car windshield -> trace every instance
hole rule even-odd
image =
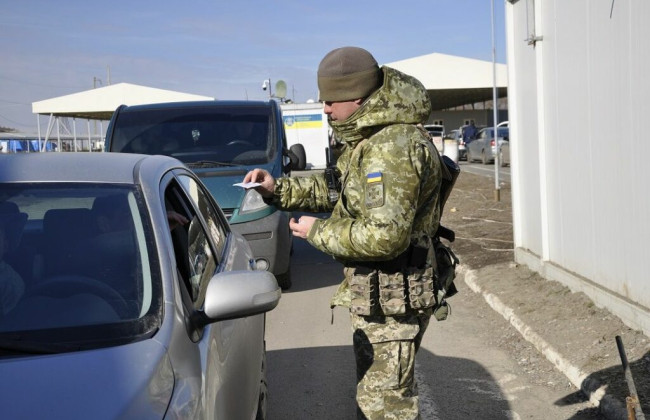
[[[270,161],[276,153],[275,144],[272,140],[272,121],[270,108],[261,106],[229,106],[186,107],[127,110],[119,114],[115,122],[110,150],[117,152],[170,155],[187,164],[201,166],[221,166],[262,164]]]
[[[108,341],[133,340],[135,336],[151,332],[160,309],[161,291],[151,260],[153,255],[151,227],[142,215],[138,190],[130,186],[96,186],[92,184],[22,183],[0,185],[0,350],[21,348],[21,342],[32,349],[63,342],[83,348],[84,343],[92,347]]]

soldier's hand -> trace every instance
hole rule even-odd
[[[271,174],[267,171],[263,169],[257,168],[245,174],[243,182],[245,183],[252,182],[256,182],[262,184],[254,189],[264,197],[272,197],[274,190],[274,184],[275,180]]]
[[[310,216],[301,216],[297,222],[295,218],[291,218],[289,222],[289,226],[291,231],[294,236],[304,238],[306,239],[310,230],[317,218]]]

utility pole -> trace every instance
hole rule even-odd
[[[97,88],[97,83],[99,82],[100,85],[103,85],[102,80],[96,77],[93,77],[93,89]],[[97,121],[95,120],[93,120],[93,134],[97,134]],[[92,149],[92,142],[91,140],[91,144],[90,148]],[[89,132],[89,136],[90,138],[90,134]],[[110,74],[109,77],[110,79]]]
[[[500,193],[499,170],[500,165],[499,162],[499,155],[498,124],[498,107],[497,98],[496,75],[496,57],[495,34],[495,7],[494,0],[491,0],[491,15],[492,37],[492,53],[493,75],[493,117],[494,133],[493,131],[495,146],[494,166],[495,168],[495,188],[494,195],[495,201],[500,201]]]

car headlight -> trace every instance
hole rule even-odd
[[[242,204],[239,213],[244,214],[260,210],[268,206],[263,200],[262,196],[258,192],[253,189],[248,189],[242,201]]]

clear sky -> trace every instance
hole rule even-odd
[[[261,89],[263,79],[284,80],[287,86],[287,97],[298,103],[317,98],[316,70],[321,59],[331,49],[348,45],[363,47],[371,52],[380,64],[411,58],[436,52],[488,61],[492,60],[491,0],[406,0],[402,1],[336,0],[321,2],[310,0],[111,0],[0,0],[0,125],[31,133],[36,133],[36,116],[30,111],[33,102],[122,82],[209,96],[219,99],[268,99],[268,92]],[[504,0],[495,0],[496,62],[505,63],[505,23]],[[48,119],[41,117],[42,130]]]

